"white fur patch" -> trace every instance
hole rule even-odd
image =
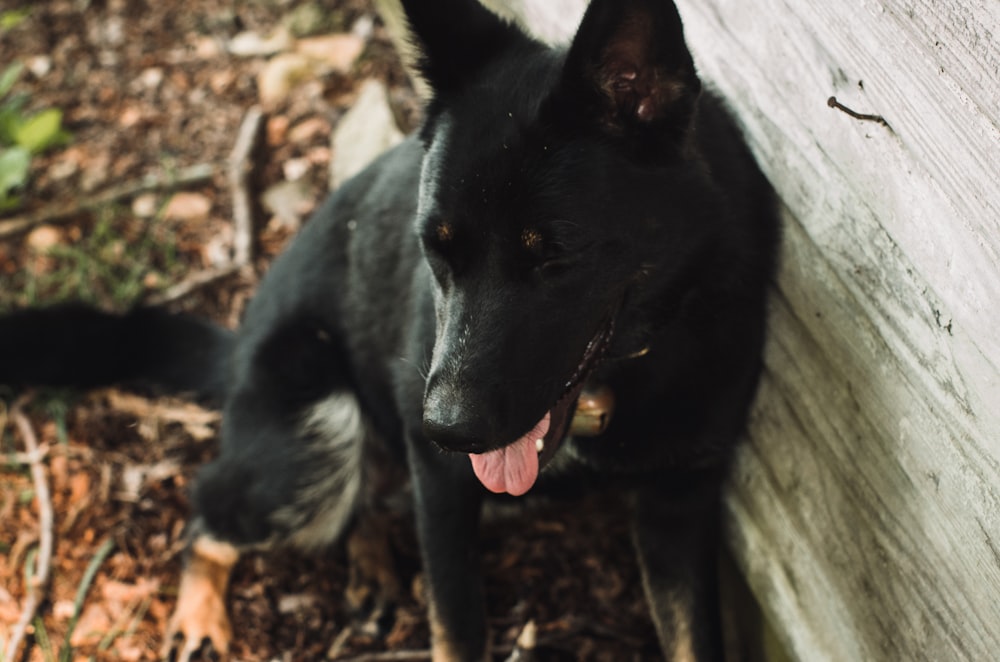
[[[290,531],[288,542],[307,551],[322,549],[335,541],[354,514],[362,484],[364,443],[367,435],[367,428],[357,398],[350,392],[337,392],[304,411],[298,443],[307,446],[295,451],[304,454],[308,468],[303,475],[293,503],[279,510],[274,517],[280,527]]]

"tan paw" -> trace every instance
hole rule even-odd
[[[232,633],[223,598],[217,595],[204,595],[196,604],[195,598],[183,603],[179,601],[177,609],[172,616],[167,630],[162,653],[163,659],[178,662],[189,662],[196,659],[208,659],[212,656],[224,656],[228,651]]]
[[[177,605],[168,625],[161,654],[163,659],[175,662],[189,662],[196,659],[217,659],[227,654],[232,636],[232,630],[226,609],[225,596],[232,567],[238,558],[238,553],[234,547],[201,536],[193,545],[190,558],[181,577]]]

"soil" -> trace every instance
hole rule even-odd
[[[319,34],[363,34],[364,51],[347,69],[332,68],[305,76],[287,95],[267,102],[266,138],[253,163],[260,191],[295,173],[314,201],[326,194],[331,132],[355,99],[363,81],[374,77],[387,85],[400,128],[409,132],[419,121],[419,103],[380,22],[366,0],[224,2],[220,0],[53,0],[13,3],[27,17],[0,32],[0,66],[19,60],[28,67],[13,91],[26,96],[29,109],[61,108],[71,141],[34,159],[21,207],[7,216],[38,218],[57,206],[61,211],[52,222],[0,240],[0,309],[79,297],[113,309],[132,304],[225,263],[233,245],[232,200],[226,165],[244,115],[260,100],[258,78],[271,56],[235,56],[226,49],[238,33],[273,34],[276,28],[319,7]],[[184,522],[191,511],[187,494],[199,466],[214,456],[219,414],[182,400],[107,390],[83,394],[34,393],[26,410],[45,453],[41,464],[55,514],[51,576],[20,659],[155,660],[176,596]],[[488,609],[496,659],[504,659],[526,622],[538,626],[538,659],[637,660],[659,657],[624,525],[591,506],[570,504],[561,509],[483,530]],[[317,660],[332,653],[345,660],[380,652],[415,651],[413,659],[428,659],[429,634],[411,523],[403,515],[392,523],[393,552],[405,594],[382,629],[376,632],[346,606],[343,596],[349,571],[342,545],[316,558],[281,551],[246,554],[237,565],[228,602],[234,629],[232,658],[243,660]],[[40,538],[39,499],[23,451],[23,439],[2,409],[0,449],[10,460],[0,466],[0,646],[5,649],[32,585],[24,578],[36,559]],[[170,305],[234,325],[266,266],[294,232],[296,222],[263,213],[255,237],[258,251],[251,268],[196,289]],[[149,191],[94,203],[95,196],[147,176],[160,182]],[[171,189],[174,173],[204,163],[212,173],[206,180]],[[8,407],[16,394],[3,392]]]

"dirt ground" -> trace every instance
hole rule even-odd
[[[331,132],[369,77],[385,82],[400,127],[410,131],[419,120],[419,104],[378,19],[365,0],[255,0],[237,3],[216,0],[50,0],[44,3],[6,0],[0,13],[24,8],[19,20],[0,28],[0,68],[18,60],[27,67],[13,91],[26,96],[29,109],[61,108],[70,141],[35,158],[21,206],[0,220],[50,218],[51,222],[0,239],[0,309],[76,297],[114,309],[164,294],[172,286],[225,266],[233,248],[233,197],[226,165],[248,108],[264,102],[266,135],[252,162],[257,191],[294,178],[306,194],[290,215],[257,210],[256,255],[251,267],[178,295],[170,305],[234,325],[260,276],[314,204],[327,191]],[[199,465],[213,457],[219,416],[182,400],[146,398],[114,390],[83,394],[34,393],[27,407],[31,427],[45,453],[40,466],[55,515],[50,576],[27,638],[26,660],[155,660],[177,590],[182,528],[190,510],[187,493]],[[498,661],[529,619],[538,626],[541,659],[618,660],[658,659],[656,644],[624,527],[573,503],[559,512],[484,531],[488,608]],[[239,562],[230,591],[234,659],[253,660],[380,659],[427,659],[428,633],[412,530],[405,518],[393,523],[394,554],[406,594],[382,633],[361,627],[342,599],[348,575],[343,548],[314,559],[283,552],[249,554]],[[22,438],[8,413],[15,393],[3,392],[0,426],[0,660],[24,608],[40,545],[40,501]],[[291,75],[286,90],[261,90],[269,66],[307,39],[328,39],[325,58]],[[180,173],[203,165],[208,176],[172,185]],[[292,32],[274,53],[268,43],[282,25]],[[258,53],[236,55],[236,42]]]

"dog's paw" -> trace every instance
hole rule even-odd
[[[367,514],[347,539],[347,547],[349,562],[349,580],[345,595],[348,605],[359,620],[356,628],[362,633],[376,637],[384,636],[391,628],[395,608],[400,595],[400,588],[389,539],[388,524],[380,515]]]
[[[184,569],[179,588],[177,605],[168,625],[161,654],[163,659],[172,662],[188,662],[192,660],[219,659],[227,655],[232,637],[232,630],[226,609],[225,596],[232,568],[238,558],[238,551],[230,545],[202,536],[195,540],[191,548],[191,555]]]
[[[181,594],[177,608],[170,620],[166,634],[162,651],[162,660],[174,662],[189,662],[193,660],[220,659],[227,654],[232,636],[232,630],[226,610],[223,596],[214,591],[203,590]]]

